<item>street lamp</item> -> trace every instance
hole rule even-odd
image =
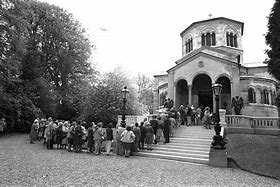
[[[123,105],[122,121],[122,122],[120,123],[125,124],[125,106],[127,98],[129,91],[126,86],[125,86],[123,90],[122,91]]]
[[[216,133],[213,138],[212,144],[212,148],[217,149],[225,149],[225,143],[222,136],[220,134],[221,130],[221,126],[219,122],[220,122],[219,109],[219,97],[221,93],[222,87],[222,85],[217,83],[214,83],[212,86],[212,90],[215,96],[216,107],[216,111],[213,119],[215,127],[214,128]]]

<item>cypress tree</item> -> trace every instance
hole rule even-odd
[[[270,47],[265,52],[268,56],[264,63],[268,64],[268,72],[273,75],[276,79],[280,80],[280,0],[276,0],[273,7],[272,6],[271,12],[268,19],[268,32],[265,37],[266,41],[266,44]]]

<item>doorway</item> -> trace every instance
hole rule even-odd
[[[213,96],[212,91],[199,91],[198,94],[198,106],[202,106],[204,109],[207,105],[208,106],[211,108],[212,111],[213,107],[212,108],[213,104]]]
[[[206,74],[199,74],[193,79],[192,90],[192,103],[194,106],[195,107],[201,106],[204,108],[208,106],[209,107],[212,109],[213,109],[213,102],[212,85],[212,81],[210,77]]]

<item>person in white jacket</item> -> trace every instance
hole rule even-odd
[[[129,157],[129,154],[131,149],[132,143],[133,143],[135,139],[135,135],[132,130],[132,127],[131,126],[127,126],[125,131],[121,134],[121,140],[123,143],[125,155],[125,157]]]

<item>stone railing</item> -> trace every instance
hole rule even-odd
[[[280,119],[279,117],[256,117],[240,115],[226,115],[225,117],[225,121],[228,127],[242,127],[261,128],[268,128],[279,129],[279,125]]]

